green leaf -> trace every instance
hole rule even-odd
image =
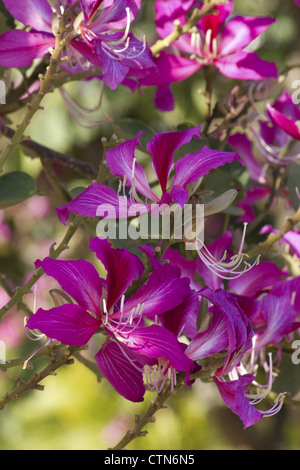
[[[36,194],[37,192],[34,179],[26,173],[21,171],[15,171],[2,175],[0,178],[0,210],[20,203]]]
[[[300,192],[300,165],[297,163],[292,163],[294,164],[290,165],[287,171],[287,187],[292,204],[294,209],[298,210],[300,203],[296,190],[297,187]]]
[[[124,138],[125,140],[129,140],[137,136],[140,131],[144,131],[146,133],[141,136],[140,141],[143,146],[153,138],[155,134],[153,130],[146,124],[141,121],[134,119],[129,118],[125,118],[116,122],[115,127],[116,125],[116,130],[118,137]]]

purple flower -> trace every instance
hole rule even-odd
[[[176,48],[198,62],[200,66],[214,64],[222,74],[230,78],[238,79],[259,80],[269,77],[277,77],[276,65],[261,60],[257,54],[245,51],[246,47],[261,34],[266,31],[275,20],[270,18],[233,16],[234,1],[230,0],[225,4],[216,5],[216,13],[207,15],[199,21],[191,34],[181,36],[174,44]],[[197,7],[198,1],[183,3],[179,1],[156,0],[156,23],[158,32],[163,39],[174,30],[174,20],[179,20],[181,27],[186,21],[186,5],[190,7]]]
[[[151,208],[150,200],[159,206],[168,205],[175,202],[182,208],[189,202],[189,187],[213,169],[231,162],[238,157],[236,153],[213,150],[205,146],[198,152],[194,154],[188,154],[174,163],[174,152],[180,147],[190,142],[192,138],[201,139],[200,134],[201,126],[182,131],[168,132],[156,135],[147,145],[147,150],[153,162],[153,168],[156,174],[160,188],[159,195],[155,194],[149,184],[143,168],[136,160],[135,151],[140,144],[139,140],[142,131],[133,139],[120,144],[106,153],[107,164],[112,174],[117,176],[123,180],[123,185],[130,187],[130,199],[128,203],[129,208],[135,204],[139,205],[141,211],[148,212]],[[70,212],[86,216],[96,217],[98,206],[105,204],[113,206],[117,217],[120,217],[120,206],[124,205],[124,196],[120,196],[111,188],[94,182],[85,191],[70,203],[56,209],[61,222],[66,223]],[[169,181],[171,171],[174,167],[174,177]],[[146,199],[141,200],[140,194]]]
[[[61,66],[71,74],[94,67],[102,68],[102,75],[100,76],[109,87],[114,89],[122,82],[126,82],[128,76],[134,76],[137,70],[140,76],[142,70],[155,67],[151,57],[151,53],[145,42],[138,41],[129,31],[130,25],[136,14],[141,4],[141,0],[93,0],[81,0],[79,9],[76,2],[68,2],[77,18],[74,22],[79,37],[69,42],[66,48],[66,54],[69,60]],[[5,32],[0,38],[0,65],[7,67],[26,67],[31,65],[34,59],[43,57],[50,49],[55,47],[55,37],[52,30],[52,9],[46,0],[35,2],[28,0],[22,1],[18,0],[14,1],[5,0],[5,6],[12,16],[25,25],[31,27],[31,31],[15,30]]]
[[[106,335],[106,341],[96,356],[96,361],[101,372],[123,397],[133,401],[142,401],[145,390],[143,379],[144,366],[147,365],[146,374],[148,381],[155,371],[164,368],[154,386],[158,387],[171,375],[175,381],[177,371],[184,371],[188,374],[195,364],[184,354],[184,347],[178,340],[176,334],[165,327],[152,322],[163,317],[165,313],[169,316],[175,308],[175,314],[179,315],[179,307],[190,295],[189,280],[180,277],[178,269],[169,265],[161,265],[154,270],[147,283],[140,288],[132,297],[126,297],[126,290],[141,273],[142,269],[140,259],[123,249],[113,249],[106,240],[91,239],[91,248],[107,270],[107,280],[102,279],[92,264],[83,260],[71,261],[54,260],[46,257],[43,261],[37,261],[36,266],[41,266],[46,274],[56,279],[65,293],[77,303],[66,303],[48,310],[40,309],[28,319],[27,326],[30,330],[37,329],[50,338],[71,345],[80,346],[88,343],[94,334],[99,331]],[[147,327],[144,317],[153,323]]]
[[[81,0],[83,13],[78,22],[78,32],[80,35],[80,39],[73,42],[73,47],[94,66],[101,67],[104,82],[112,89],[114,89],[129,76],[134,76],[147,69],[152,69],[156,66],[152,60],[152,54],[146,43],[145,36],[142,42],[136,39],[130,31],[130,24],[135,17],[141,5],[141,0],[97,0],[93,2],[84,0]]]
[[[248,316],[239,303],[235,295],[221,289],[213,291],[208,288],[204,288],[198,293],[211,302],[208,312],[212,317],[208,327],[194,336],[186,350],[186,354],[195,361],[222,354],[224,355],[224,363],[213,373],[213,379],[225,403],[233,412],[239,416],[246,428],[254,424],[259,420],[268,416],[272,416],[281,409],[285,394],[279,394],[273,406],[268,410],[262,411],[254,407],[267,397],[271,390],[274,379],[271,354],[268,362],[264,361],[263,366],[268,376],[267,384],[259,384],[256,379],[255,364],[257,357],[255,347],[261,349],[268,344],[276,343],[281,340],[284,335],[296,328],[294,321],[295,313],[286,301],[281,298],[269,295],[263,299],[262,306],[266,321],[265,329],[256,333],[252,324],[253,319]],[[257,388],[256,393],[252,392]]]
[[[228,138],[228,142],[240,155],[244,161],[249,172],[250,177],[254,182],[265,184],[267,180],[267,175],[263,168],[266,163],[273,164],[286,167],[300,158],[298,151],[293,151],[293,146],[296,141],[300,140],[300,132],[297,124],[300,120],[300,108],[294,103],[292,97],[285,90],[280,97],[272,104],[267,104],[265,113],[258,122],[258,126],[253,124],[250,125],[251,132],[254,137],[253,144],[246,134],[236,133]]]

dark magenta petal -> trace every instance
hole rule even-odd
[[[98,367],[101,372],[120,395],[133,402],[142,402],[145,391],[145,387],[143,381],[142,366],[144,365],[139,362],[139,356],[134,354],[130,349],[125,346],[112,342],[110,342],[102,347],[95,357]]]
[[[180,270],[174,266],[167,264],[161,266],[153,271],[146,285],[140,288],[138,292],[132,297],[127,300],[124,308],[125,312],[129,312],[139,304],[143,306],[143,316],[153,318],[157,315],[160,315],[179,305],[190,292],[189,283],[189,279],[180,277]]]
[[[102,262],[107,272],[106,286],[107,290],[107,312],[116,303],[125,292],[140,271],[140,260],[134,255],[124,249],[114,249],[106,239],[95,239],[91,238],[90,243],[91,250],[96,253],[97,258]]]
[[[26,67],[31,66],[34,59],[41,58],[48,53],[49,47],[53,48],[55,45],[55,40],[54,36],[35,32],[29,32],[22,30],[11,30],[3,33],[0,37],[0,65],[4,67],[10,67],[14,68],[19,67]]]
[[[249,374],[241,376],[238,380],[230,381],[224,381],[216,377],[214,380],[225,403],[230,410],[239,416],[243,423],[245,428],[253,425],[265,416],[263,412],[255,408],[250,402],[246,395],[248,388],[255,379],[255,377]]]
[[[153,166],[157,174],[163,193],[167,192],[166,191],[168,179],[173,163],[173,157],[175,150],[176,150],[183,145],[190,142],[192,138],[201,139],[200,134],[201,126],[196,126],[198,127],[188,129],[183,131],[171,132],[156,134],[154,138],[148,143],[147,148],[153,159]]]
[[[100,278],[98,273],[92,264],[84,260],[65,261],[63,260],[54,260],[50,258],[46,258],[42,261],[38,260],[35,265],[38,267],[42,267],[47,275],[53,277],[60,285],[63,290],[67,293],[82,307],[100,317],[100,303],[102,295],[102,281]]]
[[[185,188],[190,183],[196,182],[201,177],[208,174],[212,170],[231,162],[235,159],[240,160],[237,154],[233,152],[227,152],[211,149],[204,145],[203,149],[195,154],[189,154],[184,157],[179,159],[175,164],[174,168],[175,172],[174,180],[174,184]]]
[[[35,30],[39,31],[48,32],[52,33],[52,11],[50,6],[47,0],[40,0],[36,1],[32,0],[3,0],[4,5],[14,18],[22,23],[26,26],[32,26]]]
[[[177,337],[183,332],[189,337],[196,335],[196,322],[199,305],[200,302],[198,294],[194,291],[190,291],[190,292],[178,306],[167,312],[163,313],[160,317],[160,322],[162,326],[163,326],[176,335]],[[189,335],[192,331],[194,335]]]
[[[205,331],[198,333],[193,337],[191,342],[187,348],[186,353],[189,357],[195,361],[208,357],[221,351],[227,349],[229,343],[228,336],[227,325],[224,319],[219,310],[215,309],[209,327]]]
[[[66,304],[47,310],[40,309],[28,319],[27,326],[30,330],[37,329],[39,330],[48,337],[67,345],[81,346],[87,344],[90,339],[95,333],[101,325],[101,321],[94,318],[81,306],[73,304]]]
[[[194,362],[185,355],[183,345],[178,341],[176,336],[165,328],[157,325],[152,325],[145,328],[135,329],[128,337],[130,341],[127,346],[139,354],[147,356],[151,358],[159,359],[160,358],[169,360],[175,369],[188,372],[194,367]]]

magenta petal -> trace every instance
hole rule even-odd
[[[140,261],[136,256],[124,249],[114,249],[106,239],[96,239],[90,238],[90,244],[91,250],[96,253],[97,258],[102,262],[107,272],[106,286],[107,290],[107,312],[117,302],[131,284],[133,280],[136,276],[140,269]]]
[[[12,30],[3,33],[0,37],[0,65],[4,67],[10,67],[14,68],[31,66],[34,59],[43,57],[47,53],[49,48],[55,46],[55,40],[54,36],[40,33],[29,32],[22,30]]]
[[[174,168],[175,172],[174,180],[174,184],[185,188],[190,183],[196,182],[201,177],[208,174],[212,170],[231,162],[235,159],[240,160],[237,154],[233,152],[227,152],[211,149],[206,146],[204,146],[202,150],[195,154],[189,154],[184,157],[179,159],[175,164]]]
[[[122,143],[118,146],[107,151],[106,158],[108,166],[112,174],[118,176],[123,180],[126,178],[126,185],[130,187],[132,186],[132,178],[134,175],[134,184],[137,191],[155,201],[159,200],[154,194],[150,187],[143,169],[136,161],[134,165],[134,155],[136,147],[140,144],[140,135],[145,132],[142,131],[133,139]]]
[[[52,33],[52,11],[50,6],[47,0],[40,0],[36,1],[30,0],[2,0],[5,6],[12,16],[26,26],[32,26],[35,30],[40,31],[48,32]]]
[[[101,325],[101,321],[94,318],[82,307],[74,304],[67,304],[47,310],[40,309],[28,319],[27,326],[30,330],[37,329],[39,330],[48,337],[67,345],[81,346],[87,344],[90,339],[95,333]]]
[[[255,424],[258,421],[263,418],[264,414],[253,406],[245,395],[248,391],[248,387],[255,379],[255,377],[249,374],[241,376],[238,380],[232,381],[224,381],[216,377],[214,380],[225,403],[231,411],[239,416],[243,423],[245,428]]]
[[[42,267],[47,275],[53,277],[59,283],[63,290],[67,293],[82,307],[100,317],[100,304],[102,293],[102,281],[100,278],[98,273],[92,264],[83,260],[68,261],[60,260],[54,260],[50,258],[46,258],[42,261],[39,260],[35,263],[36,267]]]
[[[229,288],[235,293],[241,295],[252,297],[256,297],[265,290],[272,287],[275,283],[279,281],[285,273],[280,269],[273,263],[268,261],[263,261],[258,265],[253,267],[252,269],[245,273],[239,278],[233,279],[229,281]]]
[[[277,78],[278,74],[275,64],[263,60],[255,53],[243,51],[238,52],[238,53],[223,57],[214,61],[215,65],[222,74],[230,78],[242,80],[260,80],[271,77]]]
[[[195,361],[205,358],[224,350],[228,347],[228,335],[227,326],[222,316],[219,311],[215,308],[209,327],[203,332],[198,333],[193,337],[191,342],[187,348],[186,353],[189,357]]]
[[[142,366],[137,357],[130,349],[113,342],[109,342],[108,344],[104,345],[96,355],[95,358],[100,371],[120,395],[133,402],[142,402],[145,391],[145,387],[143,381]]]
[[[126,301],[125,308],[125,312],[130,311],[139,304],[143,306],[143,316],[146,317],[153,318],[157,315],[160,315],[179,305],[190,292],[189,283],[189,279],[180,277],[180,273],[179,269],[171,265],[166,264],[157,269],[154,270],[146,284],[133,296]]]
[[[188,372],[193,368],[194,362],[186,356],[182,349],[184,345],[179,342],[174,334],[163,327],[156,325],[152,325],[145,328],[137,328],[129,335],[130,341],[127,346],[139,354],[158,359],[160,358],[169,360],[175,369]]]
[[[57,207],[56,211],[60,221],[64,224],[67,222],[70,212],[86,217],[91,217],[95,218],[97,216],[110,218],[114,219],[120,216],[120,212],[124,214],[123,216],[127,217],[127,199],[118,196],[116,192],[110,187],[97,183],[93,183],[82,193],[69,203],[65,205]],[[108,214],[105,214],[106,210]]]
[[[252,180],[262,184],[266,183],[266,177],[262,165],[259,164],[254,155],[252,148],[252,144],[246,134],[237,133],[237,134],[232,135],[228,138],[228,142],[240,156],[244,161],[250,176]]]
[[[226,56],[234,53],[242,49],[247,46],[257,37],[269,28],[276,20],[268,17],[249,17],[235,16],[234,18],[228,21],[223,31],[220,47],[220,51],[221,55]]]
[[[256,347],[260,349],[264,348],[266,345],[279,343],[284,337],[286,335],[293,331],[294,327],[294,321],[296,317],[296,313],[290,303],[290,301],[287,296],[282,295],[279,297],[268,293],[262,300],[262,309],[264,318],[266,322],[266,326],[263,330],[258,332],[257,335]]]
[[[297,125],[293,120],[289,119],[269,104],[267,104],[267,109],[273,121],[284,131],[289,135],[295,139],[300,141],[300,129]]]
[[[152,71],[147,75],[139,80],[139,84],[142,86],[154,86],[163,87],[172,83],[184,80],[195,73],[202,65],[195,61],[184,57],[181,57],[166,53],[165,51],[161,51],[159,57],[155,57],[154,60],[156,67],[155,71]]]
[[[168,179],[173,163],[173,157],[175,150],[176,150],[183,145],[190,142],[192,138],[201,139],[200,135],[201,126],[197,126],[183,131],[172,132],[168,132],[160,134],[156,134],[154,138],[148,143],[147,148],[153,159],[153,166],[157,174],[163,193],[167,192],[166,191]]]

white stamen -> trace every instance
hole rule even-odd
[[[126,27],[124,33],[124,34],[120,40],[114,41],[109,42],[110,45],[116,45],[120,44],[126,40],[128,36],[130,27],[130,8],[128,7],[126,7],[127,21]]]

